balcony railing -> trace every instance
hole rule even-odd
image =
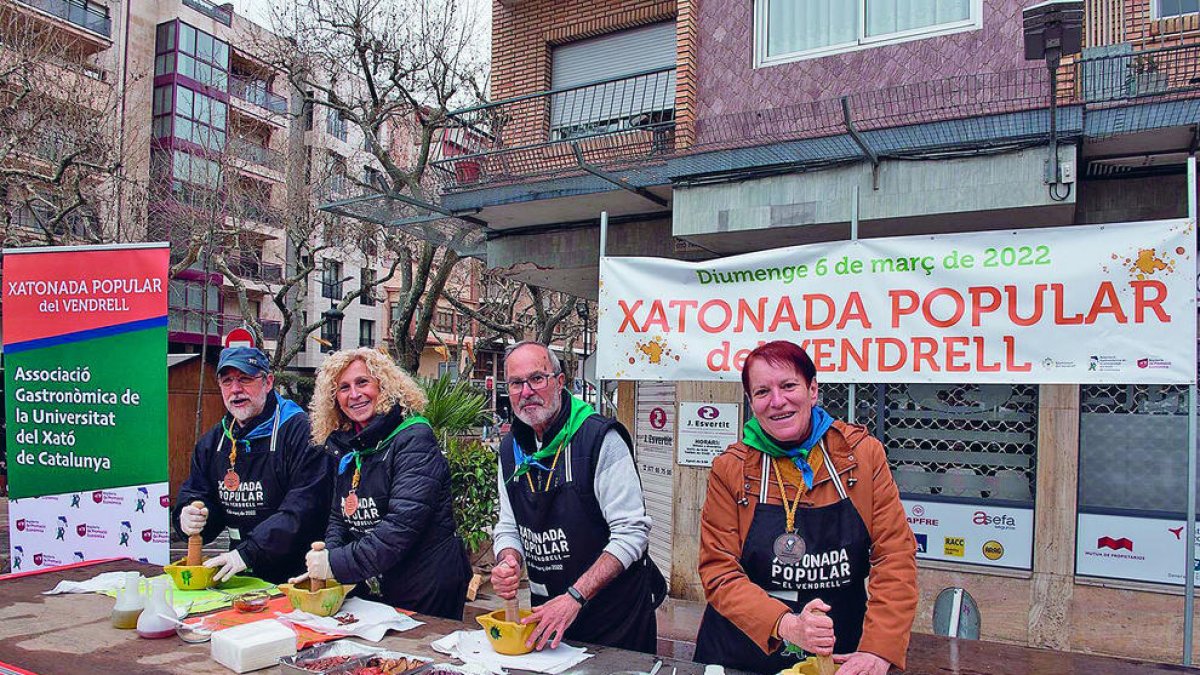
[[[241,256],[227,261],[230,269],[233,273],[244,279],[269,283],[280,283],[282,279],[282,265],[266,263],[251,256]]]
[[[234,156],[254,164],[268,168],[275,171],[282,171],[284,167],[284,155],[277,151],[264,147],[246,139],[234,136],[230,136],[228,140],[228,148]]]
[[[659,156],[674,152],[676,71],[671,67],[508,99],[451,113],[448,127],[440,140],[439,159],[434,162],[451,184],[468,184],[569,168],[577,163],[574,147],[580,147],[590,159],[632,159]]]
[[[101,15],[99,6],[75,3],[64,0],[18,0],[24,4],[61,19],[107,38],[111,38],[112,28],[112,22],[106,11]]]
[[[228,330],[240,324],[240,317],[228,317],[212,310],[206,313],[201,310],[181,307],[169,307],[168,318],[168,332],[178,334],[170,338],[183,341],[200,343],[203,335],[207,332],[207,343],[212,344],[219,344],[223,336]]]
[[[183,0],[183,4],[227,26],[231,26],[233,12],[231,7],[226,5],[216,5],[206,0]]]
[[[674,106],[674,69],[655,71],[558,90],[540,92],[450,113],[433,164],[446,190],[497,182],[508,182],[581,171],[580,159],[596,167],[654,161],[677,155],[755,147],[762,162],[795,163],[796,155],[789,142],[847,135],[851,126],[862,132],[912,126],[906,140],[913,149],[969,147],[979,142],[974,137],[995,132],[988,125],[955,127],[936,124],[1045,110],[1049,106],[1050,82],[1045,67],[1033,66],[1011,70],[945,77],[767,108],[751,108],[720,115],[704,115],[677,129]],[[1200,93],[1200,43],[1142,50],[1132,45],[1112,47],[1119,52],[1090,57],[1060,67],[1056,95],[1059,105],[1113,106],[1150,98],[1196,98]]]
[[[1080,94],[1085,103],[1105,103],[1176,94],[1200,90],[1200,43],[1136,51],[1128,44],[1111,47],[1119,53],[1083,59],[1076,64],[1076,79],[1080,88]]]
[[[289,110],[287,98],[269,91],[266,81],[235,75],[231,75],[229,79],[229,91],[231,95],[278,114],[286,114]]]

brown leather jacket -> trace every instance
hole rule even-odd
[[[918,598],[917,589],[916,544],[881,444],[862,427],[836,421],[823,438],[830,456],[868,530],[872,542],[867,607],[859,650],[876,654],[903,670]],[[766,653],[773,652],[781,643],[771,635],[788,607],[747,578],[739,561],[760,491],[761,453],[738,442],[728,447],[714,462],[701,515],[699,572],[709,604],[740,628]],[[834,504],[839,497],[826,466],[817,467],[812,490],[802,498],[801,509]],[[768,504],[781,504],[778,485],[768,476]]]

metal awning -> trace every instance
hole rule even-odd
[[[334,215],[352,218],[399,230],[417,238],[452,249],[462,256],[483,258],[489,229],[486,222],[475,217],[479,209],[455,211],[405,195],[389,192],[376,192],[319,205],[320,210]]]

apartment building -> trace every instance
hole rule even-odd
[[[855,216],[861,237],[982,231],[1186,217],[1186,160],[1197,148],[1200,119],[1200,8],[1194,0],[1086,0],[1082,52],[1065,58],[1052,79],[1044,62],[1024,59],[1021,0],[799,2],[795,0],[618,0],[606,2],[499,0],[493,3],[493,103],[452,114],[462,128],[487,130],[479,147],[441,162],[455,178],[441,204],[487,228],[487,262],[529,282],[585,297],[596,298],[600,211],[608,212],[607,253],[698,260],[793,245],[847,239]],[[963,586],[980,602],[985,639],[1178,662],[1183,644],[1182,562],[1143,552],[1128,574],[1105,573],[1095,567],[1096,530],[1129,518],[1146,538],[1186,511],[1187,388],[1178,386],[962,385],[821,385],[822,402],[836,417],[856,419],[885,443],[903,498],[977,510],[987,527],[999,509],[1024,510],[1031,524],[1021,530],[1030,562],[1015,565],[1002,551],[978,564],[954,563],[931,545],[918,554],[921,596],[916,630],[931,632],[932,601],[941,588]],[[693,382],[621,382],[621,415],[631,429],[654,526],[650,546],[678,598],[703,599],[694,558],[706,470],[677,463],[675,426],[680,401],[743,402],[737,385]],[[1156,462],[1112,482],[1097,470],[1115,447],[1155,453]],[[1173,581],[1152,578],[1149,569],[1175,569]],[[1058,171],[1046,171],[1055,146]]]
[[[267,350],[280,348],[281,316],[271,297],[300,264],[315,268],[302,285],[291,290],[289,301],[298,305],[293,322],[323,322],[321,329],[307,338],[289,337],[303,342],[290,367],[312,373],[332,348],[385,345],[392,300],[383,284],[332,313],[346,293],[362,285],[372,286],[387,274],[391,261],[382,242],[349,228],[319,224],[318,204],[356,194],[377,182],[381,166],[367,150],[363,134],[329,107],[308,105],[271,61],[289,44],[225,5],[199,0],[108,2],[101,0],[3,0],[0,12],[17,14],[39,28],[69,59],[57,59],[48,67],[69,86],[61,86],[62,105],[92,104],[99,125],[109,126],[124,166],[118,179],[110,177],[102,213],[86,212],[82,217],[143,226],[144,232],[123,234],[125,240],[142,237],[172,241],[172,262],[182,259],[190,242],[209,235],[225,253],[226,271],[201,258],[170,281],[169,340],[171,351],[195,352],[204,344],[216,348],[226,331],[243,324],[243,309],[257,319]],[[411,157],[410,136],[399,124],[380,139],[399,161]],[[293,250],[287,239],[308,226],[320,244],[317,253]],[[12,223],[31,218],[13,206]]]

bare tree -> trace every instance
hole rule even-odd
[[[261,163],[263,148],[248,150],[233,136],[203,156],[175,153],[174,168],[155,165],[155,197],[151,211],[152,234],[170,239],[176,255],[171,269],[174,277],[189,267],[202,272],[220,274],[236,301],[236,315],[226,309],[224,317],[236,316],[263,342],[269,337],[277,343],[271,355],[273,369],[282,371],[303,349],[307,339],[322,328],[324,318],[318,314],[305,318],[310,285],[324,258],[341,261],[350,260],[382,273],[361,277],[358,284],[343,285],[333,305],[341,311],[364,295],[379,296],[381,287],[395,275],[399,259],[387,252],[398,234],[377,226],[320,212],[316,207],[316,193],[324,194],[335,183],[338,190],[354,190],[353,184],[330,163],[288,174],[285,187],[247,177],[240,170],[249,152]],[[268,302],[279,316],[279,326],[268,336],[260,305]],[[231,327],[207,319],[203,331],[226,331]],[[282,247],[269,251],[266,242],[282,238]],[[214,317],[218,308],[206,302],[203,312]],[[185,174],[187,181],[176,180],[172,172]]]
[[[121,107],[113,75],[80,47],[79,41],[41,20],[16,10],[0,13],[0,197],[4,202],[4,245],[52,245],[68,243],[96,243],[131,240],[145,236],[141,221],[120,217],[115,196],[123,181],[129,181],[122,161],[118,129]]]
[[[422,206],[438,199],[437,178],[431,168],[449,109],[481,98],[484,67],[471,43],[476,37],[472,23],[457,0],[301,0],[277,7],[273,30],[291,38],[287,49],[276,49],[269,60],[284,71],[309,108],[346,121],[358,132],[363,147],[382,169],[371,186],[378,192],[399,199],[406,207],[396,208],[392,199],[389,217],[369,219],[381,225],[404,214],[419,216],[430,214]],[[401,287],[392,324],[392,344],[401,365],[415,371],[427,340],[437,301],[461,257],[454,236],[426,238],[399,235],[387,238]]]
[[[564,293],[544,289],[511,279],[501,270],[485,270],[475,261],[471,261],[478,267],[474,279],[467,279],[466,283],[451,284],[444,292],[445,300],[461,314],[473,320],[486,331],[479,334],[476,344],[502,343],[506,340],[517,342],[524,340],[536,340],[545,344],[563,345],[569,355],[586,328],[579,317],[577,307],[584,301]],[[589,316],[595,316],[595,310],[591,307]]]

